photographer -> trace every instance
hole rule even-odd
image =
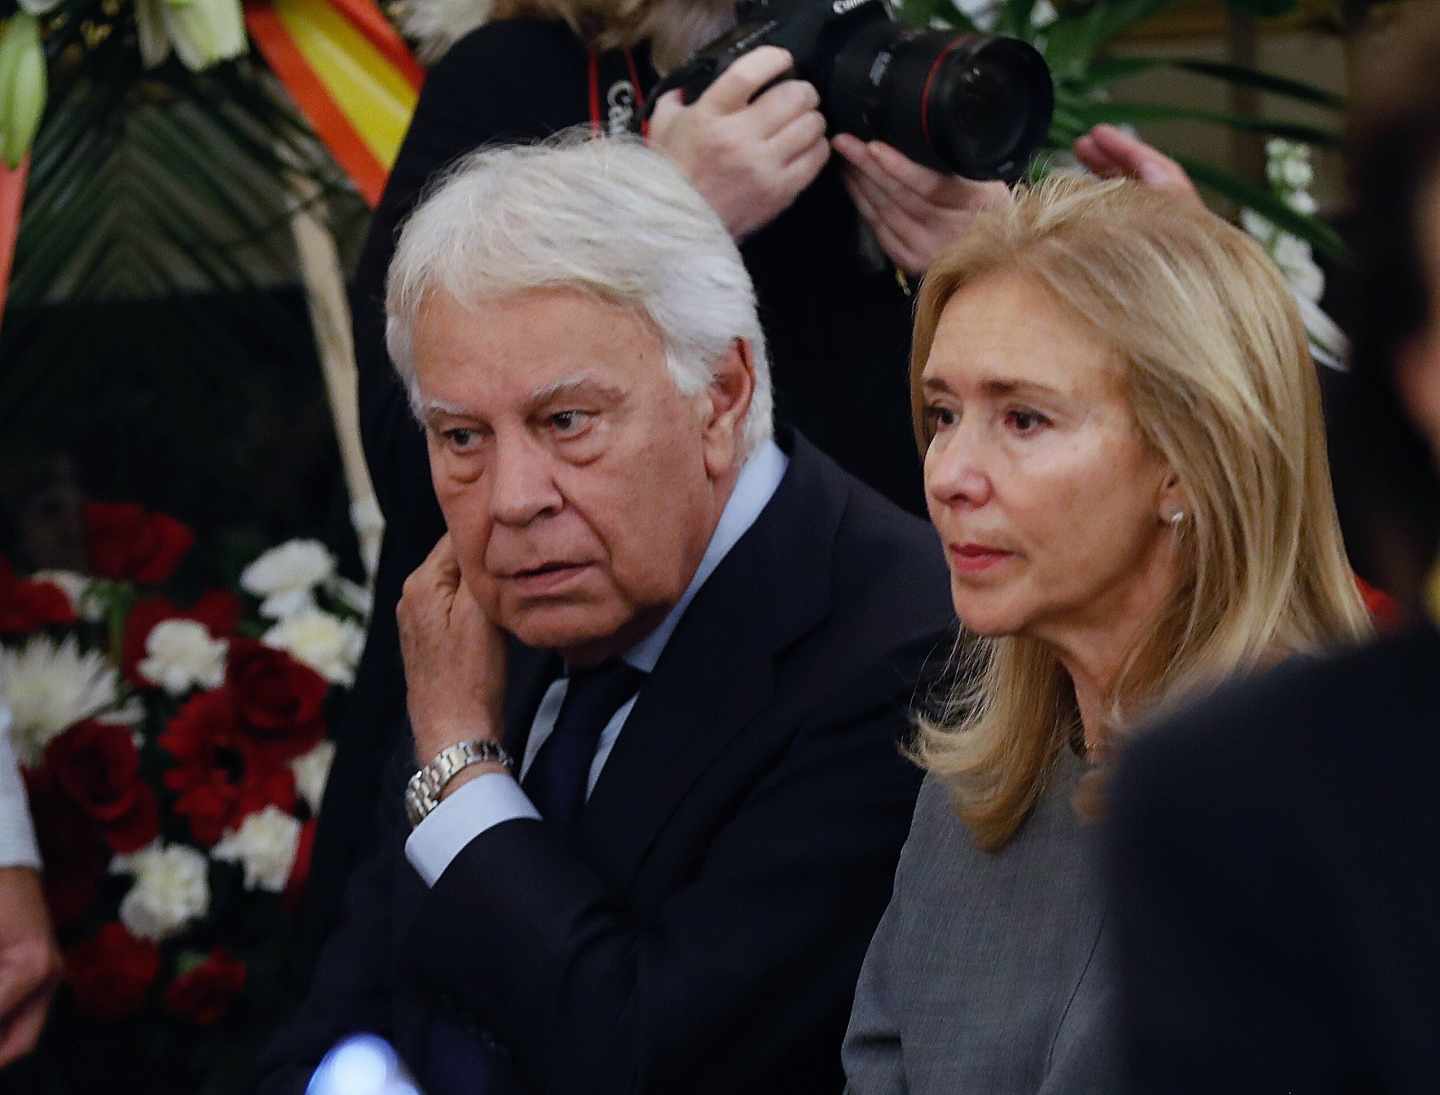
[[[977,208],[1006,194],[1002,183],[978,184],[929,170],[877,144],[837,136],[833,158],[813,86],[786,79],[755,95],[791,68],[789,56],[774,47],[758,49],[728,68],[692,105],[671,94],[657,105],[648,130],[649,143],[667,153],[718,212],[736,239],[754,283],[772,364],[777,413],[852,473],[914,512],[923,512],[903,378],[909,339],[911,299],[896,270],[919,274],[943,238],[962,230]],[[490,21],[457,40],[431,70],[360,259],[352,298],[363,442],[387,528],[376,580],[376,609],[324,809],[307,900],[311,939],[317,945],[333,927],[346,875],[370,846],[379,766],[403,732],[404,696],[393,610],[403,582],[444,531],[430,484],[424,445],[384,348],[383,283],[401,224],[432,177],[457,157],[485,144],[533,140],[584,122],[604,133],[629,129],[658,78],[735,21],[731,5],[710,0],[544,5],[531,0],[509,0],[495,7]],[[883,253],[862,237],[861,220],[870,225]]]

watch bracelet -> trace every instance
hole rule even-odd
[[[415,772],[408,782],[404,796],[407,817],[413,829],[439,804],[439,796],[452,779],[466,768],[479,763],[496,762],[513,771],[515,762],[505,749],[497,743],[489,740],[472,739],[454,743],[444,748],[428,763]]]

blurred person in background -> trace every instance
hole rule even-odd
[[[1125,1047],[1134,1093],[1215,1091],[1417,1093],[1435,1091],[1440,1075],[1440,812],[1434,781],[1440,765],[1440,639],[1433,572],[1440,512],[1440,89],[1440,23],[1433,11],[1405,16],[1375,43],[1355,104],[1349,153],[1358,228],[1361,305],[1353,356],[1356,388],[1339,424],[1349,479],[1367,482],[1375,518],[1364,535],[1411,620],[1409,628],[1367,647],[1321,660],[1299,660],[1225,691],[1146,736],[1125,759],[1114,783],[1110,830]]]
[[[927,771],[892,896],[863,964],[842,1058],[854,1095],[903,1092],[1114,1093],[1120,1081],[1110,921],[1127,896],[1106,897],[1097,828],[1081,818],[1103,811],[1103,778],[1139,718],[1243,670],[1360,638],[1369,624],[1341,545],[1328,471],[1318,386],[1297,306],[1278,271],[1254,241],[1201,208],[1129,182],[1051,179],[1007,208],[988,211],[930,269],[919,296],[911,371],[912,402],[931,517],[947,550],[954,607],[964,627],[982,638],[978,668],[921,727],[913,752]]]

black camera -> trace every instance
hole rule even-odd
[[[919,163],[975,179],[1017,180],[1048,132],[1054,104],[1053,84],[1045,60],[1033,47],[1017,39],[906,27],[894,21],[885,0],[739,0],[735,29],[705,46],[655,88],[649,103],[678,86],[690,104],[737,58],[764,44],[788,49],[795,62],[794,75],[816,86],[830,130],[884,141]]]

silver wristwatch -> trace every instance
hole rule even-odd
[[[439,804],[441,792],[454,776],[470,765],[486,762],[497,762],[514,771],[514,761],[502,746],[490,740],[465,740],[446,747],[429,763],[418,770],[409,780],[405,795],[406,813],[412,829]]]

